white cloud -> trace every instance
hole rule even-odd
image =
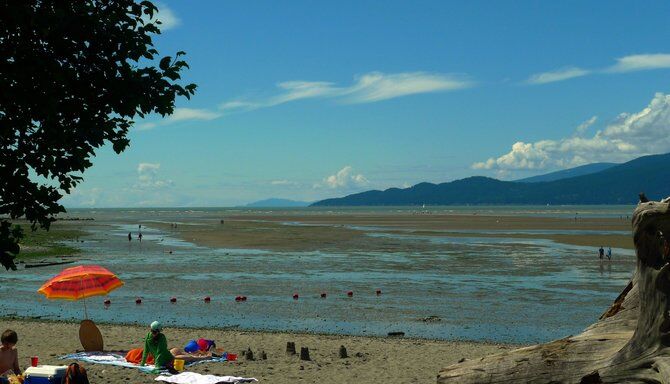
[[[166,5],[162,3],[156,3],[158,10],[152,19],[145,20],[145,22],[150,21],[159,20],[161,23],[159,28],[162,32],[171,29],[175,28],[180,25],[181,25],[181,21],[172,10]]]
[[[167,121],[172,122],[177,122],[191,120],[212,120],[217,118],[221,116],[221,113],[214,112],[204,109],[180,108],[175,108],[173,114],[166,118]]]
[[[670,54],[640,54],[638,55],[632,55],[618,58],[616,64],[605,70],[608,72],[618,73],[666,68],[670,68]]]
[[[135,188],[144,189],[159,189],[172,186],[174,183],[170,180],[166,180],[159,178],[158,173],[160,167],[160,163],[140,163],[137,168],[138,178],[138,182],[134,186]]]
[[[316,188],[326,187],[332,189],[347,189],[365,186],[369,184],[369,181],[361,174],[354,174],[352,167],[347,165],[340,170],[335,174],[325,177],[322,181],[322,183],[318,183],[313,186]]]
[[[575,135],[580,136],[582,136],[597,120],[597,116],[592,117],[581,124],[575,129]]]
[[[471,87],[473,83],[459,76],[426,73],[422,72],[418,72],[391,74],[384,74],[380,72],[372,72],[358,78],[355,84],[344,92],[347,96],[346,101],[353,103],[368,103],[415,94],[458,90]]]
[[[561,81],[573,78],[584,76],[590,73],[590,71],[581,68],[573,67],[568,68],[560,69],[559,70],[535,74],[529,77],[526,82],[530,84],[544,84],[554,82]]]
[[[270,181],[270,184],[274,186],[298,186],[300,183],[297,182],[284,179],[280,180],[274,180]]]
[[[219,108],[224,112],[245,111],[274,106],[298,100],[314,98],[335,98],[347,103],[370,103],[415,94],[434,92],[441,92],[457,90],[472,87],[473,83],[461,76],[418,72],[412,72],[392,74],[386,74],[379,72],[372,72],[357,78],[353,84],[347,87],[339,87],[330,82],[290,81],[280,83],[276,86],[282,91],[278,95],[262,100],[251,101],[245,100],[234,100],[222,103]]]
[[[603,161],[625,161],[648,154],[670,152],[670,95],[657,93],[646,108],[636,113],[622,113],[603,130],[599,130],[590,138],[575,136],[558,140],[542,140],[534,143],[516,142],[512,147],[511,151],[499,157],[472,164],[473,169],[502,170],[541,169],[552,167],[563,168]],[[589,126],[595,122],[594,116],[577,128]]]
[[[216,119],[223,115],[219,112],[216,112],[205,109],[181,108],[175,108],[172,115],[170,115],[161,120],[145,122],[139,124],[135,126],[135,130],[142,131],[150,130],[160,126],[164,126],[176,123],[188,121],[207,121]]]
[[[616,59],[617,63],[607,68],[591,70],[575,67],[570,67],[554,71],[546,72],[532,75],[526,81],[527,84],[538,85],[560,81],[592,74],[610,74],[659,69],[666,68],[670,68],[670,54],[656,53],[658,54],[642,54],[625,56]]]

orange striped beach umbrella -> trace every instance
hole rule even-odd
[[[105,295],[124,284],[115,274],[105,268],[95,265],[84,265],[66,269],[43,284],[37,292],[44,294],[49,299],[54,299],[77,300],[93,296]]]

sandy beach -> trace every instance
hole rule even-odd
[[[625,218],[569,218],[485,215],[398,214],[393,212],[385,214],[354,214],[312,215],[252,214],[227,216],[223,225],[217,220],[198,221],[196,225],[179,225],[173,229],[169,223],[151,223],[161,229],[174,231],[181,238],[203,246],[303,251],[334,247],[348,249],[386,249],[390,240],[366,237],[366,229],[373,229],[392,234],[407,234],[427,236],[465,237],[474,235],[481,237],[546,239],[565,244],[597,247],[607,245],[618,248],[633,249],[633,243],[630,234],[630,222]],[[597,234],[592,231],[608,232],[624,232],[612,234]],[[513,231],[526,231],[522,235]]]
[[[261,351],[265,351],[269,359],[248,361],[241,355],[237,362],[219,363],[204,363],[191,367],[186,370],[205,374],[255,377],[262,383],[383,383],[434,383],[438,370],[463,358],[471,359],[513,348],[505,345],[408,339],[318,335],[309,334],[250,332],[232,330],[164,328],[170,347],[180,345],[193,338],[204,337],[214,339],[219,347],[238,354],[250,347],[257,358]],[[78,323],[48,322],[14,319],[4,319],[1,326],[17,331],[19,338],[19,362],[22,369],[27,368],[31,356],[38,356],[41,364],[64,365],[72,360],[62,360],[57,357],[82,349],[78,338]],[[92,384],[109,383],[153,383],[156,375],[143,373],[135,369],[88,363],[82,363],[87,370]],[[98,325],[104,337],[106,349],[112,351],[121,351],[140,346],[148,328],[128,325],[104,325]],[[286,356],[285,349],[287,341],[295,342],[296,348],[309,347],[311,361],[301,361],[298,356]],[[338,350],[341,345],[346,346],[349,357],[345,359],[338,358]]]

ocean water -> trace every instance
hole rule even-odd
[[[0,290],[0,313],[56,319],[82,319],[85,305],[88,317],[98,322],[135,323],[146,324],[158,318],[167,325],[201,327],[236,327],[242,329],[305,331],[310,332],[382,336],[394,331],[403,331],[409,337],[526,343],[542,342],[578,333],[597,319],[626,285],[636,267],[633,250],[613,249],[614,261],[599,263],[594,248],[560,244],[547,240],[518,237],[481,238],[481,231],[464,230],[459,237],[419,235],[401,232],[387,233],[381,228],[370,227],[352,228],[363,231],[365,236],[391,238],[404,246],[377,252],[349,250],[321,252],[288,252],[200,247],[152,225],[158,222],[174,222],[180,225],[202,225],[232,214],[273,214],[280,215],[343,214],[362,212],[385,213],[408,213],[418,208],[389,207],[385,208],[264,210],[260,209],[136,209],[70,210],[69,217],[94,217],[80,243],[70,243],[82,248],[81,263],[99,264],[117,273],[126,284],[110,294],[111,306],[103,306],[103,296],[75,302],[48,300],[36,292],[41,284],[66,266],[43,267],[4,273]],[[430,212],[563,217],[624,217],[631,214],[633,206],[575,206],[569,207],[429,207]],[[143,242],[127,241],[128,232],[136,233],[142,224]],[[506,231],[501,234],[571,233],[567,231]],[[245,295],[249,300],[240,303],[233,301],[236,295]],[[588,231],[594,234],[619,233],[615,231]],[[135,305],[135,297],[142,297],[142,305]],[[428,317],[436,317],[441,321],[425,322]],[[204,303],[203,296],[211,296],[212,302]],[[290,297],[296,292],[301,295],[298,301]],[[177,303],[169,303],[169,297],[177,297]],[[319,298],[321,292],[327,292],[327,299]],[[353,297],[347,297],[346,291],[354,291]]]

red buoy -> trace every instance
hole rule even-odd
[[[241,296],[241,300],[244,301],[248,300],[247,299],[247,297],[245,296]]]
[[[240,296],[236,296],[235,299],[236,302],[238,302],[242,301],[242,297]]]
[[[135,303],[137,304],[141,304],[142,302],[141,298],[136,298]]]
[[[210,296],[206,296],[204,299],[205,304],[206,303],[209,303],[211,300]]]
[[[381,295],[382,292],[381,289],[377,289],[376,291],[376,295]]]
[[[353,297],[353,291],[348,291],[347,294],[348,297]]]
[[[322,298],[326,298],[327,296],[328,295],[324,292],[320,294],[321,299]]]
[[[171,303],[176,303],[177,300],[176,297],[171,297],[170,300]]]
[[[294,293],[296,294],[293,294],[293,299],[295,300],[299,299],[299,297],[298,293]]]
[[[104,305],[109,305],[111,304],[111,300],[109,299],[105,299],[104,301]]]

